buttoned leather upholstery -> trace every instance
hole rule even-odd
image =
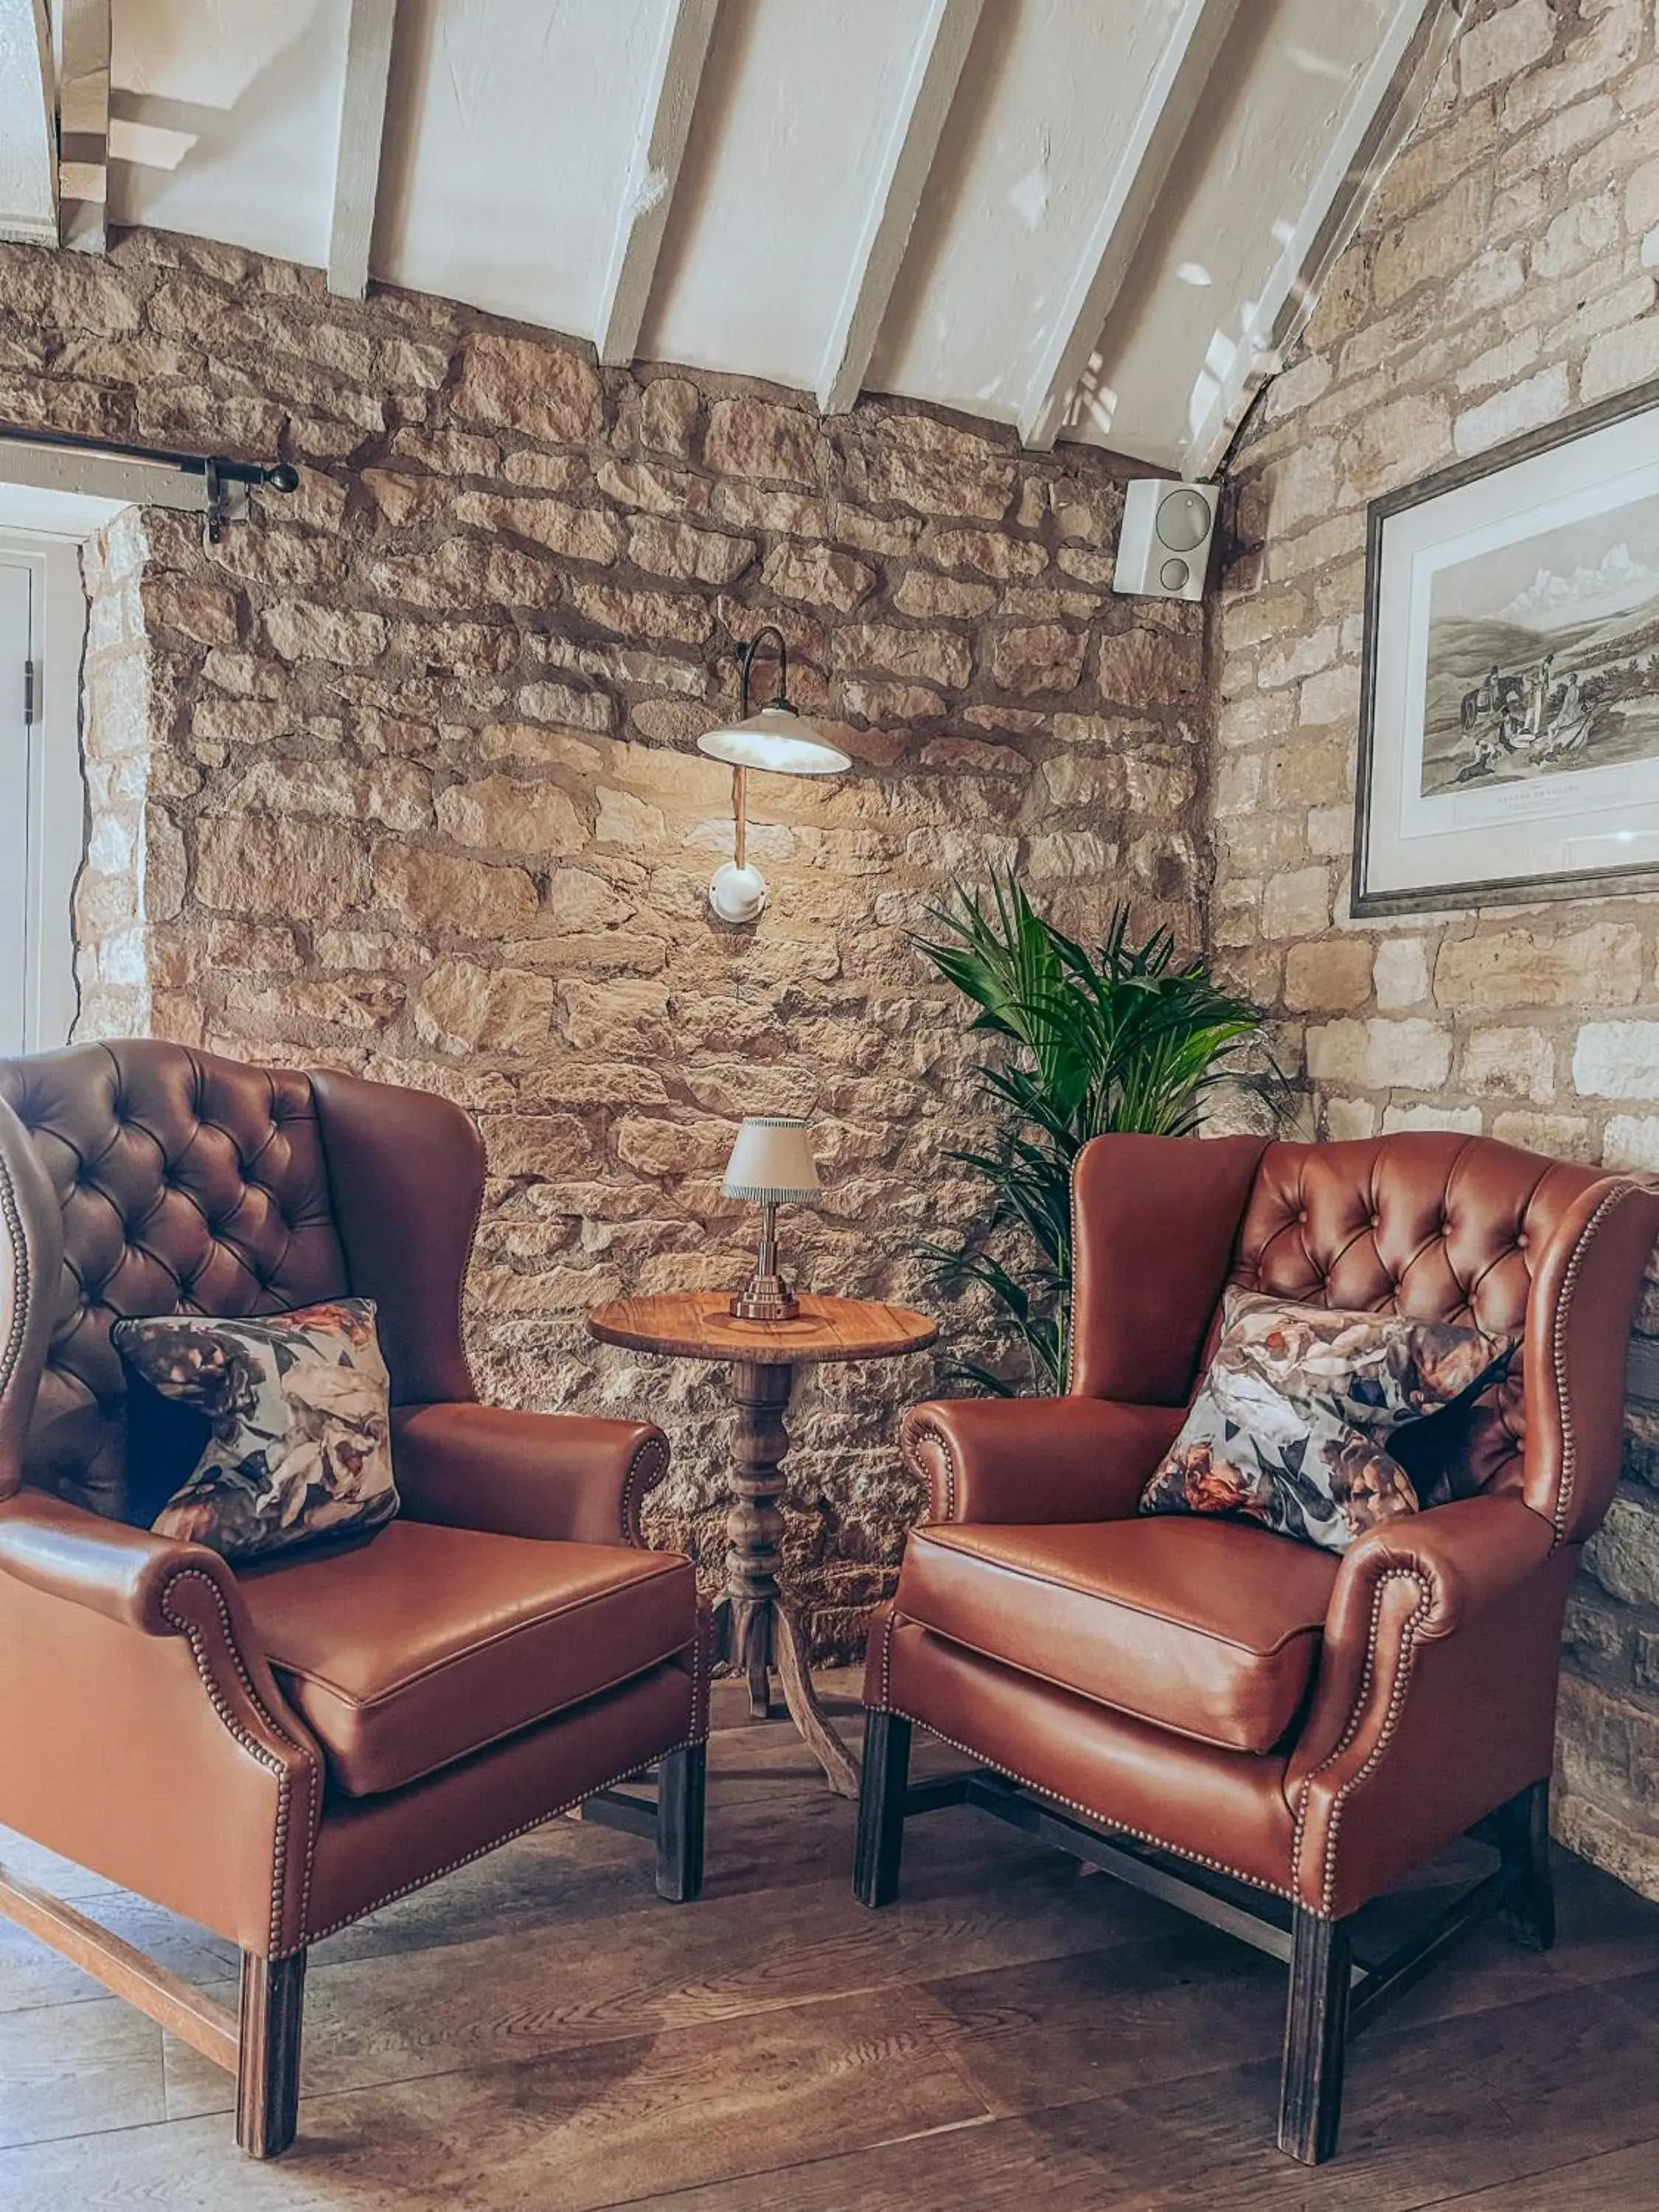
[[[0,1064],[0,1100],[11,1108],[48,1179],[62,1221],[61,1279],[42,1290],[52,1316],[52,1333],[21,1462],[25,1481],[118,1516],[125,1502],[125,1383],[109,1331],[116,1318],[179,1311],[237,1316],[281,1311],[347,1293],[348,1267],[333,1217],[325,1146],[310,1080],[302,1075],[246,1067],[150,1040],[69,1049]]]
[[[1349,1912],[1421,1857],[1549,1771],[1561,1620],[1576,1558],[1610,1502],[1620,1465],[1625,1361],[1636,1297],[1659,1229],[1659,1197],[1628,1180],[1456,1133],[1413,1133],[1330,1145],[1106,1136],[1084,1148],[1073,1180],[1074,1294],[1068,1395],[1052,1401],[937,1402],[913,1408],[904,1425],[904,1455],[929,1486],[931,1522],[911,1535],[895,1598],[875,1619],[865,1690],[872,1706],[907,1717],[1092,1817],[1280,1890],[1322,1916]],[[1176,1431],[1218,1334],[1220,1297],[1229,1285],[1336,1307],[1462,1321],[1521,1338],[1502,1386],[1395,1439],[1424,1490],[1454,1500],[1368,1531],[1339,1559],[1226,1521],[1134,1517],[1139,1490]],[[1264,1791],[1284,1817],[1263,1819]]]
[[[343,1075],[257,1068],[158,1041],[122,1041],[0,1062],[0,1821],[263,1956],[276,1958],[707,1732],[704,1634],[688,1563],[641,1547],[640,1501],[667,1468],[666,1438],[650,1423],[514,1413],[478,1404],[462,1336],[460,1298],[483,1182],[483,1148],[470,1117],[442,1098]],[[344,1294],[373,1297],[392,1383],[393,1456],[404,1500],[399,1518],[367,1540],[237,1573],[214,1553],[122,1524],[128,1492],[123,1376],[109,1333],[115,1317],[177,1311],[263,1314]]]
[[[1400,1139],[1316,1146],[1273,1144],[1264,1152],[1241,1227],[1231,1280],[1249,1290],[1342,1309],[1406,1313],[1415,1318],[1471,1322],[1492,1334],[1523,1333],[1535,1261],[1547,1251],[1574,1200],[1606,1180],[1594,1170],[1549,1162],[1500,1144],[1449,1133],[1416,1136],[1405,1162],[1396,1152]],[[1524,1492],[1525,1346],[1502,1384],[1462,1428],[1457,1443],[1475,1488]],[[1440,1443],[1429,1425],[1422,1442]]]

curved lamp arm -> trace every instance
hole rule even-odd
[[[755,922],[767,904],[767,887],[760,872],[748,862],[746,780],[750,767],[764,767],[780,773],[824,774],[839,772],[851,766],[848,757],[810,723],[800,720],[787,696],[787,643],[779,626],[769,623],[734,652],[740,674],[740,719],[737,724],[712,729],[698,740],[699,749],[733,767],[734,860],[717,869],[708,893],[716,915],[731,925]],[[751,692],[754,661],[769,647],[776,653],[778,685],[771,702],[757,711],[752,710]]]
[[[721,919],[741,924],[757,920],[768,901],[767,887],[758,871],[750,869],[747,856],[747,766],[733,764],[732,786],[734,828],[734,855],[732,871],[719,870],[710,890],[711,901]],[[754,663],[769,639],[775,641],[779,685],[771,704],[792,711],[787,697],[787,646],[780,628],[769,623],[751,640],[737,647],[735,655],[740,676],[740,721],[747,722],[752,711],[751,690]]]

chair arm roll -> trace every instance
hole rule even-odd
[[[1114,1519],[1133,1513],[1141,1486],[1179,1431],[1185,1409],[1071,1396],[1042,1399],[934,1401],[910,1408],[902,1427],[904,1463],[928,1485],[931,1519],[963,1522],[1028,1523]]]
[[[1369,1710],[1381,1699],[1404,1695],[1405,1666],[1412,1644],[1440,1641],[1466,1629],[1521,1589],[1549,1559],[1555,1543],[1552,1526],[1515,1496],[1486,1494],[1455,1502],[1374,1528],[1352,1545],[1342,1562],[1328,1606],[1314,1699],[1288,1765],[1285,1785],[1292,1796],[1313,1774],[1329,1768],[1370,1740]]]
[[[648,1423],[564,1414],[541,1414],[465,1402],[394,1408],[391,1426],[394,1474],[406,1515],[414,1519],[491,1533],[547,1540],[643,1545],[640,1516],[643,1499],[667,1472],[670,1446],[661,1430]]]
[[[1363,1644],[1376,1587],[1386,1575],[1403,1574],[1415,1577],[1424,1595],[1418,1634],[1427,1639],[1446,1636],[1516,1587],[1548,1556],[1555,1540],[1550,1524],[1513,1495],[1484,1493],[1377,1525],[1355,1542],[1343,1559],[1327,1619],[1327,1649],[1334,1640],[1347,1650]]]
[[[208,1580],[240,1612],[234,1574],[221,1556],[204,1547],[167,1539],[91,1512],[46,1492],[21,1490],[0,1501],[0,1571],[51,1595],[90,1608],[149,1636],[176,1635],[183,1632],[168,1603],[168,1589],[181,1572]]]

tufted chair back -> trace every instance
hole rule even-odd
[[[125,1386],[110,1331],[116,1318],[182,1312],[234,1316],[271,1313],[352,1293],[375,1297],[397,1402],[474,1397],[459,1338],[459,1291],[482,1184],[482,1151],[470,1121],[443,1100],[345,1077],[255,1068],[157,1040],[87,1045],[0,1063],[0,1496],[21,1480],[118,1518],[126,1503]]]
[[[1597,1313],[1594,1298],[1573,1295],[1589,1241],[1605,1231],[1651,1247],[1654,1206],[1632,1183],[1596,1169],[1554,1162],[1484,1138],[1447,1133],[1405,1133],[1371,1139],[1326,1143],[1103,1138],[1084,1153],[1076,1184],[1078,1266],[1073,1388],[1099,1395],[1132,1395],[1130,1368],[1153,1369],[1146,1395],[1174,1404],[1189,1394],[1219,1334],[1218,1291],[1227,1285],[1334,1308],[1473,1322],[1522,1339],[1504,1382],[1462,1415],[1424,1425],[1411,1471],[1422,1488],[1450,1474],[1458,1490],[1509,1490],[1555,1523],[1565,1539],[1589,1533],[1605,1510],[1616,1480],[1629,1313]],[[1136,1146],[1183,1145],[1188,1194],[1202,1228],[1163,1255],[1144,1195],[1160,1179],[1135,1174]],[[1145,1340],[1113,1273],[1136,1247],[1150,1254],[1139,1280],[1149,1315],[1163,1314],[1162,1341]],[[1566,1392],[1568,1333],[1573,1331],[1573,1375],[1595,1377],[1598,1388]],[[1162,1303],[1146,1279],[1163,1270],[1170,1288]]]
[[[1490,1333],[1517,1334],[1524,1340],[1501,1388],[1486,1395],[1467,1422],[1422,1431],[1422,1442],[1455,1445],[1465,1465],[1468,1487],[1522,1492],[1524,1484],[1526,1324],[1534,1270],[1574,1201],[1603,1178],[1595,1170],[1551,1162],[1492,1140],[1440,1133],[1414,1133],[1409,1137],[1339,1143],[1273,1145],[1264,1153],[1244,1215],[1231,1281],[1249,1289],[1340,1309],[1401,1313],[1417,1319],[1472,1322]]]

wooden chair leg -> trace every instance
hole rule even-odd
[[[1512,1936],[1527,1948],[1541,1952],[1552,1948],[1555,1936],[1555,1916],[1549,1835],[1549,1784],[1540,1780],[1501,1807],[1492,1820],[1502,1863],[1504,1923]]]
[[[872,1711],[866,1712],[860,1792],[854,1888],[859,1901],[870,1907],[886,1905],[896,1897],[902,1852],[912,1729],[910,1722],[900,1716]]]
[[[270,1961],[244,1951],[241,1961],[236,2118],[237,2142],[249,2155],[260,2160],[275,2159],[289,2147],[296,2132],[306,1954],[302,1951],[281,1960]]]
[[[675,1903],[693,1901],[699,1894],[703,1880],[706,1771],[706,1747],[697,1743],[665,1755],[659,1768],[655,1884],[659,1897]]]
[[[1279,2148],[1306,2165],[1318,2165],[1334,2154],[1340,2127],[1347,2029],[1351,1966],[1349,1927],[1346,1921],[1323,1919],[1297,1906],[1294,1917],[1278,2136]]]

